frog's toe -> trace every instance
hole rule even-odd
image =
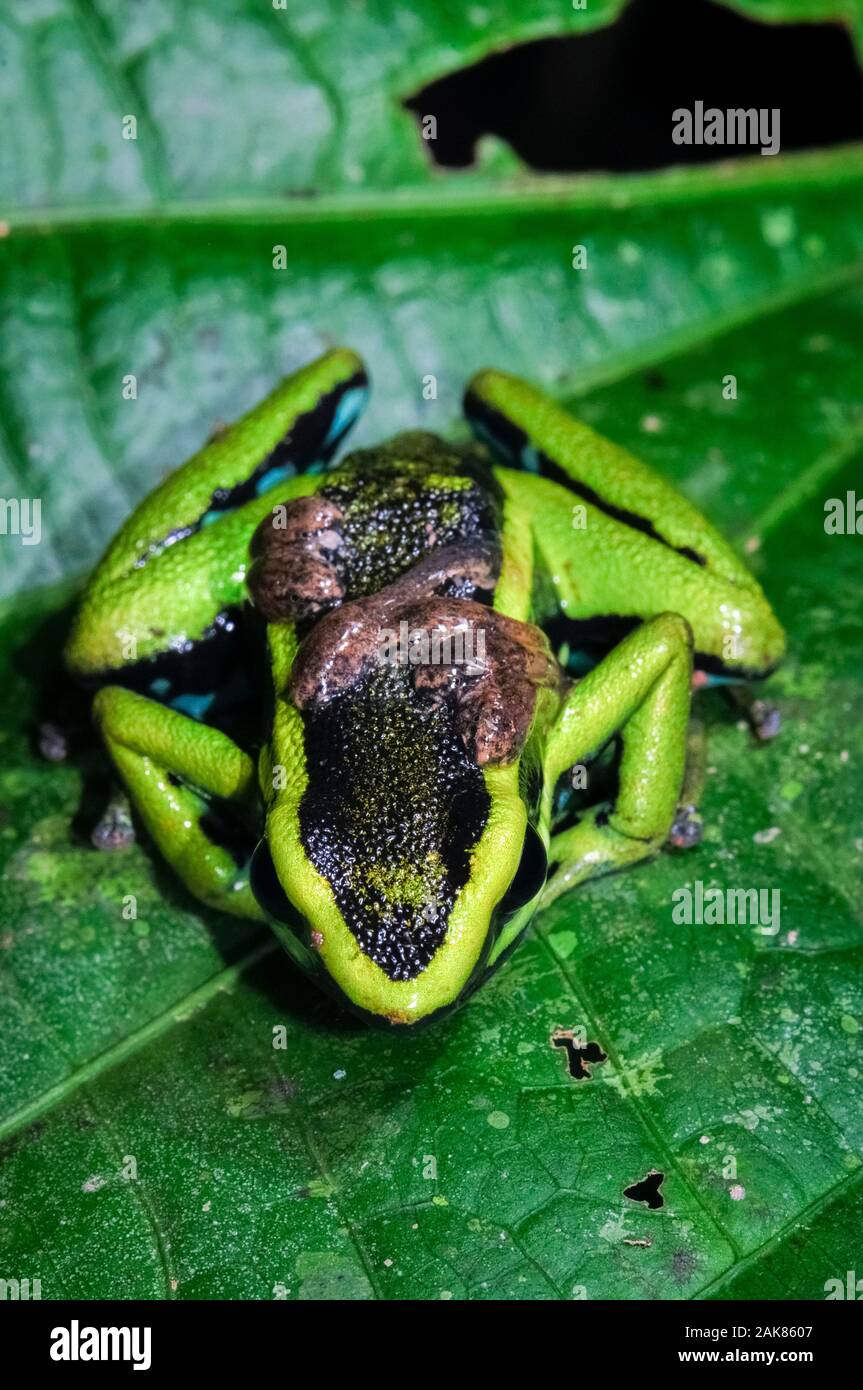
[[[781,730],[782,723],[781,712],[778,706],[762,700],[757,700],[752,703],[750,714],[750,720],[752,729],[756,737],[761,741],[768,741],[777,736]]]
[[[692,848],[699,844],[703,838],[704,828],[703,818],[693,804],[679,806],[665,843],[671,848],[677,850],[684,850]]]
[[[45,722],[40,725],[38,732],[38,745],[40,754],[44,759],[55,762],[61,762],[67,760],[69,753],[69,743],[65,732],[60,726],[52,722]]]
[[[781,710],[779,706],[754,695],[750,687],[733,685],[724,688],[724,694],[733,711],[744,719],[752,733],[759,741],[766,742],[777,736],[781,730],[782,722]]]
[[[111,800],[100,820],[91,832],[91,842],[97,850],[112,852],[126,848],[134,843],[136,838],[129,803],[125,796],[117,796]]]

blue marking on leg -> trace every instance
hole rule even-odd
[[[260,496],[295,473],[293,465],[282,465],[273,468],[266,473],[258,480],[255,490],[256,496]]]
[[[215,700],[215,692],[205,694],[194,694],[188,693],[176,696],[171,702],[172,708],[196,720],[202,720]]]
[[[521,452],[521,465],[524,470],[537,475],[540,471],[540,463],[538,454],[536,448],[530,444],[525,444]]]
[[[493,432],[482,419],[470,419],[470,426],[475,436],[482,442],[489,446],[495,454],[511,462],[513,461],[512,453]]]
[[[171,689],[171,682],[167,678],[161,677],[152,680],[149,687],[151,694],[158,699],[164,699],[169,693]]]
[[[588,673],[598,665],[599,659],[597,655],[581,650],[572,650],[568,655],[565,663],[561,662],[569,674],[582,676]]]
[[[326,449],[335,444],[354,422],[364,406],[368,395],[368,387],[354,387],[344,393],[338,402],[328,431],[322,447]]]
[[[702,673],[705,677],[705,687],[710,688],[746,683],[746,677],[739,675],[723,675],[712,673]]]

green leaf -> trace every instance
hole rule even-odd
[[[248,0],[164,0],[132,7],[109,0],[10,0],[0,24],[0,41],[7,61],[0,82],[0,122],[4,131],[0,185],[19,208],[122,205],[140,209],[165,203],[271,195],[281,200],[369,186],[385,189],[431,179],[433,172],[413,117],[402,109],[401,102],[434,78],[518,41],[594,28],[616,17],[624,0],[594,0],[585,11],[550,0],[489,0],[478,6],[426,6],[422,15],[390,0],[357,3],[323,0],[301,7]],[[137,139],[121,139],[123,117],[135,116]]]
[[[863,258],[863,154],[842,153],[624,180],[535,181],[516,196],[505,189],[467,196],[457,180],[449,193],[368,205],[361,224],[356,209],[314,205],[290,219],[260,214],[173,218],[169,223],[88,224],[65,236],[13,231],[0,254],[0,495],[42,497],[42,544],[0,550],[0,594],[79,573],[94,562],[128,509],[223,420],[239,415],[291,368],[317,354],[327,342],[348,341],[368,358],[375,388],[371,410],[355,437],[360,444],[411,424],[448,431],[459,418],[462,384],[483,364],[503,364],[564,394],[619,375],[630,368],[856,274]],[[573,245],[587,247],[588,269],[573,270]],[[286,245],[288,270],[273,269],[273,246]],[[423,378],[437,381],[437,400],[423,401]],[[137,399],[125,399],[128,376],[136,378]]]
[[[301,6],[264,0],[152,0],[132,6],[103,0],[7,0],[0,22],[0,126],[5,136],[0,154],[0,204],[16,210],[50,209],[54,220],[122,207],[135,211],[204,202],[269,198],[288,208],[291,201],[329,193],[443,183],[403,102],[433,80],[475,63],[492,52],[538,38],[587,32],[615,21],[626,0],[591,0],[583,9],[557,0],[483,0],[483,4],[410,6],[394,0],[320,0]],[[760,20],[842,20],[862,32],[860,0],[734,0],[730,7]],[[121,138],[126,116],[136,119],[136,139]]]
[[[761,539],[755,559],[791,633],[791,660],[774,683],[787,721],[782,739],[757,750],[712,702],[706,843],[698,850],[589,887],[551,909],[501,973],[450,1022],[417,1037],[369,1032],[342,1020],[312,994],[265,938],[200,914],[142,849],[102,859],[69,833],[81,790],[79,771],[34,760],[26,734],[37,655],[44,666],[57,641],[39,628],[40,602],[9,612],[9,628],[31,634],[27,661],[13,660],[5,690],[3,957],[4,1156],[0,1237],[5,1269],[42,1280],[43,1296],[324,1297],[568,1297],[583,1287],[590,1297],[792,1294],[814,1297],[853,1264],[852,1205],[859,1200],[863,1086],[859,827],[853,820],[861,789],[859,539],[824,535],[824,497],[843,494],[859,473],[862,422],[856,374],[863,286],[781,312],[586,396],[581,412],[651,458],[738,536]],[[707,884],[781,889],[781,932],[771,939],[745,927],[674,926],[670,894],[699,878]],[[573,1081],[550,1040],[555,1027],[583,1027],[609,1056],[588,1081]],[[653,1213],[622,1194],[653,1168],[664,1172],[665,1207]],[[729,370],[738,377],[738,400],[723,401],[720,383]],[[273,1050],[273,1027],[287,1026],[287,1050]],[[127,894],[137,897],[137,920],[121,915]]]
[[[41,1280],[42,1297],[319,1298],[823,1297],[825,1281],[854,1268],[863,1187],[863,940],[858,889],[861,861],[860,537],[824,533],[824,502],[857,485],[863,442],[858,363],[863,319],[863,158],[855,150],[627,179],[450,178],[427,169],[410,122],[390,102],[489,46],[583,22],[560,5],[486,5],[490,19],[401,17],[411,36],[393,29],[391,6],[339,6],[321,42],[325,6],[278,16],[280,45],[259,6],[193,6],[185,27],[167,2],[131,10],[53,2],[7,6],[5,41],[30,86],[0,66],[17,122],[0,174],[11,231],[0,252],[0,494],[42,498],[42,544],[1,537],[0,830],[0,1276]],[[329,340],[350,340],[368,357],[377,394],[360,442],[410,423],[450,431],[466,375],[487,361],[544,381],[596,427],[631,446],[680,485],[746,550],[790,632],[790,660],[771,684],[786,720],[780,740],[756,748],[714,695],[702,701],[711,741],[703,846],[585,888],[551,908],[494,979],[445,1024],[415,1035],[366,1031],[316,995],[266,933],[202,912],[143,845],[111,858],[88,847],[101,765],[95,749],[61,766],[39,760],[32,743],[37,705],[66,713],[73,698],[56,661],[74,583],[136,499],[208,434]],[[672,922],[672,893],[700,879],[706,886],[780,889],[780,932]],[[555,1029],[583,1028],[608,1056],[579,1082],[551,1041]],[[142,116],[138,153],[117,154],[103,130],[138,100]],[[653,1169],[664,1174],[658,1211],[623,1195]],[[44,109],[31,83],[36,54],[53,67]],[[801,8],[751,2],[747,8],[776,18]],[[275,243],[288,246],[288,272],[272,270]],[[571,269],[574,244],[588,246],[588,270]],[[421,399],[425,375],[438,377],[437,401]],[[138,400],[122,399],[125,375],[138,377]],[[296,103],[277,120],[274,93]],[[351,99],[320,104],[325,86]],[[283,196],[319,184],[321,198]]]

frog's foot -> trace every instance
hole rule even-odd
[[[782,721],[780,707],[754,695],[749,687],[730,686],[725,688],[726,699],[736,713],[745,720],[756,739],[762,742],[770,741],[780,733]]]
[[[111,798],[103,815],[91,833],[91,842],[97,850],[112,852],[127,848],[135,842],[136,837],[128,798],[123,792],[117,791]]]
[[[686,742],[686,757],[683,784],[674,818],[665,843],[668,848],[675,850],[687,850],[701,843],[704,831],[703,819],[697,808],[703,793],[706,772],[707,752],[706,730],[701,719],[693,717],[689,720]]]
[[[755,736],[761,741],[769,741],[778,735],[781,730],[781,712],[778,706],[759,699],[754,701],[750,707],[749,716],[750,725]]]
[[[692,803],[678,806],[677,811],[666,841],[668,847],[675,850],[686,850],[697,846],[703,838],[704,826],[703,818]]]
[[[38,735],[38,746],[40,755],[46,760],[54,762],[63,762],[68,758],[69,750],[69,742],[66,734],[60,726],[47,720],[39,726]]]

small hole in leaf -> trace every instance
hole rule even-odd
[[[664,1199],[659,1190],[664,1178],[665,1174],[654,1169],[649,1171],[643,1179],[628,1187],[624,1191],[624,1196],[636,1202],[644,1202],[650,1210],[656,1210],[664,1206]]]
[[[591,1079],[590,1065],[599,1065],[608,1059],[597,1042],[590,1041],[582,1044],[575,1040],[573,1030],[557,1030],[551,1037],[552,1046],[561,1049],[565,1052],[569,1075],[577,1080]]]
[[[434,115],[435,138],[423,141],[433,162],[449,168],[467,167],[474,161],[476,142],[487,133],[505,140],[528,166],[540,171],[629,171],[711,161],[758,153],[754,147],[698,143],[677,146],[672,140],[672,113],[702,100],[706,108],[780,110],[781,150],[825,147],[863,137],[863,83],[849,29],[840,23],[763,23],[708,0],[631,0],[615,23],[579,34],[529,42],[494,54],[473,65],[432,82],[405,102],[423,130],[423,119]]]

